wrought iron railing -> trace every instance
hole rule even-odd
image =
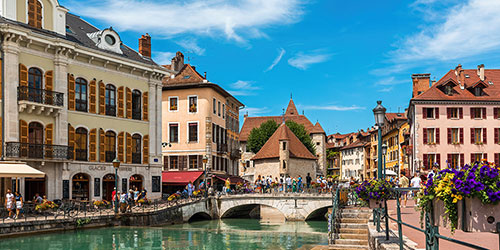
[[[136,164],[140,164],[141,162],[141,153],[132,153],[132,163]]]
[[[108,162],[113,162],[113,161],[116,157],[116,151],[105,151],[105,161]]]
[[[73,156],[73,148],[68,146],[62,145],[36,144],[15,142],[14,142],[6,142],[6,157],[18,158],[41,159],[71,159]]]
[[[108,105],[106,105],[105,109],[106,115],[112,116],[116,116],[116,106]]]
[[[21,101],[21,100],[39,103],[48,105],[59,106],[63,107],[64,101],[64,94],[59,92],[51,91],[43,89],[29,87],[27,86],[18,86],[18,100]]]

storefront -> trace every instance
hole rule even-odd
[[[102,180],[103,184],[103,196],[102,194],[103,200],[111,201],[112,199],[112,193],[115,187],[115,175],[113,174],[106,174],[103,178]]]
[[[188,183],[191,182],[197,189],[203,180],[204,176],[202,171],[164,171],[162,174],[162,183],[163,189],[162,193],[166,195],[174,193],[177,191],[183,191]]]
[[[143,177],[141,175],[135,174],[136,175],[132,175],[129,179],[129,183],[130,189],[135,190],[137,188],[138,190],[142,190],[143,186]]]
[[[75,175],[74,175],[72,179],[72,199],[77,200],[88,201],[90,197],[90,179],[89,175],[83,173],[79,173]]]

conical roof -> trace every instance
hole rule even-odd
[[[298,112],[298,111],[292,99],[290,99],[285,115],[299,115]]]
[[[322,127],[319,123],[318,121],[314,126],[311,132],[311,134],[316,133],[316,134],[321,133],[325,133],[325,132]]]

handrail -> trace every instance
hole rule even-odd
[[[57,106],[63,106],[64,94],[60,92],[53,91],[25,86],[18,86],[18,101],[27,101],[39,103],[48,105]]]

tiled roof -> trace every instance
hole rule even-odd
[[[241,129],[240,134],[240,141],[245,142],[247,141],[249,136],[252,129],[259,127],[263,123],[269,120],[275,120],[278,124],[282,123],[283,116],[264,116],[262,117],[249,117],[245,118],[244,123]],[[314,126],[304,115],[293,115],[291,116],[285,116],[285,121],[290,120],[303,125],[308,132],[312,131]]]
[[[464,89],[461,89],[459,76],[455,75],[455,70],[451,70],[444,75],[441,79],[427,90],[412,99],[413,100],[447,100],[454,101],[452,100],[461,101],[500,101],[500,69],[484,69],[485,82],[487,87],[483,89],[484,95],[480,96],[475,96],[468,88],[479,82],[480,78],[477,74],[477,69],[464,69],[463,72],[464,75],[463,80],[465,84]],[[453,87],[453,95],[447,95],[437,87],[446,85],[450,81],[454,82]]]
[[[325,134],[325,132],[319,123],[318,121],[314,126],[310,133],[312,134],[314,133],[318,134],[319,133]]]
[[[352,148],[363,147],[369,143],[365,142],[359,140],[355,142],[341,148],[341,150],[350,149]]]
[[[283,122],[280,126],[251,160],[267,159],[274,158],[279,158],[280,145],[279,142],[281,140],[288,140],[289,157],[292,158],[309,159],[313,160],[317,159],[305,146]]]
[[[385,116],[386,114],[386,119],[390,122],[392,122],[394,120],[406,120],[407,118],[405,113],[386,113]]]
[[[290,99],[289,103],[286,110],[285,115],[299,115],[298,112],[298,111],[292,99]]]
[[[190,83],[201,83],[205,80],[206,80],[203,76],[196,71],[194,67],[189,64],[185,64],[181,70],[173,77],[175,78],[167,78],[169,77],[164,78],[163,83],[165,85],[183,84]],[[163,67],[167,68],[165,64]]]

